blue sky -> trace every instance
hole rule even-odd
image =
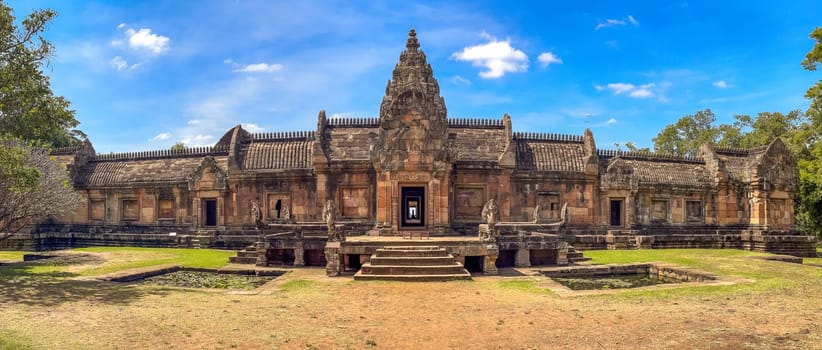
[[[713,1],[585,2],[515,2],[305,1],[75,1],[10,1],[18,19],[35,8],[52,7],[59,14],[44,36],[56,46],[56,54],[46,69],[55,92],[69,99],[84,130],[99,153],[167,148],[181,140],[190,146],[211,145],[233,125],[242,124],[254,132],[314,130],[320,108],[332,116],[377,117],[384,89],[404,45],[409,28],[413,26],[439,82],[450,117],[500,118],[509,112],[516,131],[580,134],[591,127],[600,149],[630,140],[640,146],[652,146],[652,139],[664,126],[701,109],[712,108],[720,122],[731,122],[733,115],[807,108],[804,92],[822,73],[804,71],[799,63],[813,44],[807,35],[822,22],[822,1]]]

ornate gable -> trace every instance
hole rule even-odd
[[[420,50],[415,31],[411,29],[406,45],[406,50],[401,53],[400,58],[387,85],[380,109],[379,130],[370,135],[370,158],[376,170],[382,172],[400,170],[415,170],[441,172],[449,169],[456,158],[456,153],[448,135],[447,113],[444,100],[439,93],[439,87],[424,53]]]
[[[227,182],[228,178],[226,173],[211,156],[205,156],[199,166],[193,171],[188,181],[190,190],[222,190],[227,189]]]

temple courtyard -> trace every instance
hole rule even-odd
[[[561,293],[556,284],[533,268],[502,268],[497,276],[474,275],[472,281],[418,282],[355,281],[351,276],[327,277],[324,268],[266,268],[279,276],[257,288],[244,290],[183,288],[111,281],[114,276],[165,266],[243,270],[254,266],[226,264],[233,252],[207,249],[84,248],[58,252],[58,258],[22,262],[23,252],[0,252],[0,349],[127,349],[150,348],[181,349],[408,349],[535,349],[558,348],[612,349],[621,348],[681,349],[822,349],[822,258],[805,258],[803,264],[772,260],[777,255],[737,250],[677,250],[585,251],[591,265],[654,262],[702,271],[719,277],[717,282],[651,286],[637,289]]]

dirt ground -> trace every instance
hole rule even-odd
[[[751,259],[751,264],[811,276],[789,288],[746,286],[714,286],[569,297],[560,296],[540,287],[545,278],[532,276],[478,276],[474,281],[436,283],[354,282],[351,277],[327,278],[323,269],[307,268],[292,271],[251,294],[167,288],[51,276],[0,281],[0,334],[39,349],[323,349],[563,349],[822,349],[822,280],[816,267]]]

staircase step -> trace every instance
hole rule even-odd
[[[257,257],[229,257],[229,261],[230,263],[241,264],[256,264],[257,260]]]
[[[441,257],[448,256],[447,252],[444,248],[424,250],[415,250],[393,249],[388,249],[380,248],[375,251],[375,256],[382,257]]]
[[[403,246],[398,245],[396,246],[386,246],[380,249],[387,250],[441,250],[445,250],[444,249],[438,246],[426,245],[401,245]]]
[[[354,280],[363,281],[374,281],[378,280],[385,281],[425,282],[437,282],[442,281],[465,280],[471,280],[471,276],[469,272],[455,274],[419,275],[412,275],[408,274],[398,275],[371,275],[363,274],[361,270],[354,275]]]
[[[366,263],[362,265],[361,270],[362,274],[387,275],[438,275],[457,274],[467,272],[461,264],[447,265],[373,265],[370,263]]]
[[[258,252],[256,251],[238,251],[237,253],[237,257],[252,257],[256,258],[258,256]]]
[[[445,256],[436,256],[432,257],[428,256],[418,257],[419,256],[407,257],[409,256],[399,257],[371,256],[370,265],[397,265],[406,266],[421,265],[419,266],[454,265],[454,258],[450,254]]]

